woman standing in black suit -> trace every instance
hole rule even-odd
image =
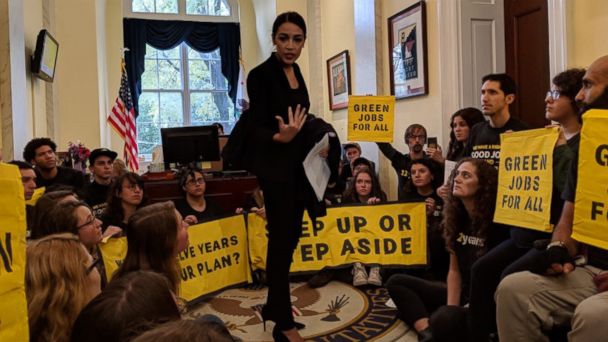
[[[306,39],[306,26],[303,18],[297,12],[287,12],[279,15],[275,20],[272,30],[272,39],[276,49],[267,60],[252,70],[248,77],[247,87],[250,98],[250,106],[252,143],[255,150],[252,163],[252,170],[257,177],[265,196],[269,235],[267,258],[268,298],[262,312],[263,320],[274,320],[273,338],[277,341],[303,341],[296,328],[304,328],[301,324],[294,322],[291,307],[288,275],[294,252],[301,234],[305,202],[301,195],[306,181],[302,164],[301,151],[303,140],[300,131],[306,119],[306,110],[309,106],[309,98],[306,86],[296,61],[300,55]]]

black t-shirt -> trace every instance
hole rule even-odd
[[[578,158],[579,154],[577,149],[571,164],[570,171],[562,197],[564,200],[574,203],[575,201],[576,188],[578,175]],[[587,256],[589,265],[597,267],[601,269],[608,270],[608,251],[589,245],[587,245]]]
[[[520,121],[512,117],[510,118],[503,127],[497,128],[491,127],[488,121],[478,123],[471,128],[467,144],[465,155],[477,159],[483,159],[495,167],[498,168],[500,157],[500,134],[510,130],[513,131],[518,131],[527,129],[526,125]]]
[[[85,201],[93,210],[95,217],[99,218],[102,216],[107,204],[108,190],[109,192],[110,185],[103,185],[94,181],[86,187],[85,196]]]
[[[84,184],[84,176],[82,172],[69,168],[58,166],[57,169],[57,174],[54,178],[50,179],[44,179],[41,175],[37,168],[35,169],[37,178],[36,177],[36,182],[37,188],[44,187],[48,188],[54,185],[60,184],[74,187],[75,190],[79,190],[83,188]]]
[[[472,232],[470,224],[459,234],[455,237],[452,243],[458,262],[459,270],[461,274],[461,295],[464,303],[468,302],[469,282],[471,272],[471,268],[474,262],[490,250],[505,240],[509,238],[510,226],[497,223],[492,223],[489,227],[486,238],[482,238]]]
[[[206,198],[206,206],[205,210],[201,212],[194,209],[190,206],[186,199],[180,199],[174,201],[176,209],[179,211],[183,218],[192,215],[196,217],[199,223],[210,220],[215,217],[222,214],[218,206],[212,201]]]

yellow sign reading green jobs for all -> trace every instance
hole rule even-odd
[[[394,108],[395,100],[394,96],[350,96],[348,110],[348,141],[388,142],[393,143],[394,121]]]

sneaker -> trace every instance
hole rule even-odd
[[[364,267],[359,263],[355,263],[353,267],[353,286],[357,287],[360,286],[366,285],[368,282],[368,276],[366,272]]]
[[[372,285],[378,286],[382,286],[382,278],[379,272],[380,271],[380,267],[376,266],[370,269],[369,278],[368,276],[367,282]]]
[[[334,271],[330,269],[324,268],[307,281],[310,288],[318,288],[324,286],[329,283],[332,279],[334,274]]]

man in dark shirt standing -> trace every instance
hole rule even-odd
[[[56,145],[50,138],[35,138],[28,142],[24,149],[23,154],[24,160],[34,165],[37,177],[36,180],[37,187],[44,187],[49,188],[50,186],[60,184],[74,187],[76,191],[80,190],[84,185],[84,175],[80,172],[74,169],[57,166]]]
[[[497,319],[500,340],[511,341],[549,341],[542,331],[564,324],[571,324],[572,329],[568,335],[568,341],[597,341],[604,340],[608,334],[608,326],[606,320],[608,310],[608,251],[578,243],[571,237],[574,218],[574,204],[577,178],[578,156],[571,163],[571,170],[562,196],[565,202],[560,219],[553,232],[552,240],[539,258],[535,272],[540,273],[521,272],[510,275],[502,281],[496,293]],[[593,109],[608,109],[608,55],[595,60],[587,70],[583,78],[583,86],[575,100],[583,102],[583,110]],[[575,269],[574,256],[586,254],[586,264],[578,264]]]
[[[423,148],[427,138],[427,133],[425,128],[419,124],[412,124],[406,129],[404,137],[405,142],[408,146],[410,153],[403,154],[398,151],[389,143],[377,143],[380,150],[390,161],[398,176],[398,199],[402,200],[406,197],[406,192],[405,188],[411,177],[410,173],[411,161],[424,158],[429,158],[424,151]],[[432,160],[433,163],[437,164],[435,170],[443,170],[442,166]],[[434,175],[436,179],[442,179],[443,175]]]
[[[514,102],[516,95],[516,85],[513,79],[509,76],[505,74],[490,74],[482,77],[481,99],[483,115],[489,118],[489,120],[475,125],[471,128],[465,152],[465,156],[469,156],[476,159],[483,159],[498,169],[500,149],[500,134],[509,131],[517,131],[527,129],[526,125],[510,116],[509,105]]]
[[[93,180],[86,188],[85,202],[93,209],[94,215],[98,218],[100,218],[105,208],[108,195],[108,191],[112,182],[113,163],[117,156],[117,153],[106,148],[99,148],[92,151],[89,157],[89,167]]]

